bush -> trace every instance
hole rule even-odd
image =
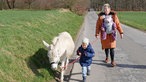
[[[69,9],[77,14],[82,15],[84,14],[89,7],[90,3],[90,0],[8,0],[7,2],[5,1],[1,1],[0,7],[2,8],[0,9],[14,9],[12,8],[21,9],[38,9],[45,10],[57,8],[65,8]],[[13,4],[13,5],[10,4],[14,3]]]
[[[71,8],[71,10],[77,14],[82,15],[84,15],[89,7],[90,7],[90,1],[88,0],[78,0],[78,2],[77,0]]]

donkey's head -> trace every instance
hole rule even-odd
[[[49,60],[51,64],[51,68],[54,70],[56,70],[58,66],[59,60],[60,62],[59,53],[58,51],[53,44],[50,44],[50,45],[44,41],[43,40],[43,44],[48,48],[48,54],[47,54],[49,58]]]

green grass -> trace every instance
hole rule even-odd
[[[146,31],[146,12],[134,12],[130,11],[132,12],[118,12],[119,20],[120,18],[121,23],[123,23],[127,25],[131,26],[138,29]]]
[[[75,39],[77,33],[83,21],[83,17],[72,13],[73,12],[63,12],[59,10],[41,11],[21,10],[4,10],[0,11],[0,82],[53,82],[54,80],[54,76],[52,71],[49,67],[49,62],[47,56],[47,50],[42,43],[42,39],[50,43],[54,36],[59,35],[57,34],[64,31],[68,31],[73,37]]]

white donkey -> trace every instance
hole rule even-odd
[[[61,33],[56,37],[52,40],[52,44],[49,45],[47,42],[43,41],[43,43],[48,49],[48,54],[47,54],[49,58],[49,60],[51,64],[51,68],[54,70],[56,70],[58,66],[58,63],[61,62],[61,82],[63,82],[64,76],[64,68],[65,70],[69,62],[69,58],[70,58],[74,51],[75,45],[73,40],[71,36],[68,32],[63,32]]]

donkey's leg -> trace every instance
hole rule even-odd
[[[63,82],[64,76],[64,69],[65,61],[62,61],[61,68],[61,75],[60,79],[61,77],[61,82]]]
[[[69,62],[69,60],[70,59],[66,58],[65,69],[66,70],[68,66]]]

